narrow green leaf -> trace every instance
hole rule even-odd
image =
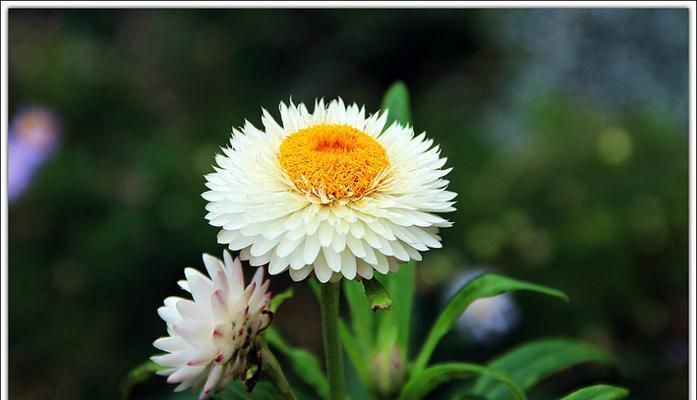
[[[507,292],[521,290],[531,291],[549,295],[568,301],[568,297],[563,292],[543,286],[521,281],[495,274],[487,273],[472,280],[458,291],[438,317],[431,329],[415,362],[413,372],[418,373],[425,367],[440,339],[450,331],[462,314],[471,303],[480,298],[490,297]]]
[[[626,398],[629,394],[629,391],[623,388],[608,385],[601,384],[587,387],[578,390],[562,398],[562,400],[618,400]]]
[[[374,315],[370,309],[370,305],[367,300],[360,282],[353,280],[345,279],[343,283],[344,288],[343,292],[348,305],[352,331],[355,336],[356,342],[360,352],[366,356],[372,350],[373,340]]]
[[[122,399],[128,399],[133,388],[135,386],[148,380],[155,375],[156,372],[165,368],[151,361],[146,361],[131,370],[124,379],[121,385]]]
[[[261,372],[250,386],[255,388],[255,385],[259,383],[258,378],[262,377],[262,376],[272,383],[278,395],[284,399],[297,400],[294,393],[277,358],[270,349],[267,342],[263,342],[258,352],[261,365]],[[247,383],[246,386],[250,387]]]
[[[403,125],[409,124],[411,121],[410,106],[408,90],[403,81],[397,81],[391,85],[384,95],[382,105],[382,109],[388,111],[388,118],[386,126],[392,125],[392,122],[396,121]]]
[[[399,398],[401,400],[411,400],[422,399],[430,392],[442,384],[455,379],[465,379],[477,376],[484,376],[497,382],[500,382],[507,387],[516,399],[521,400],[526,399],[524,391],[514,383],[506,373],[495,369],[474,364],[460,363],[445,363],[432,366],[412,376],[403,389]]]
[[[490,367],[505,371],[510,375],[514,382],[525,390],[529,390],[542,380],[554,374],[582,363],[593,362],[608,365],[616,363],[611,356],[593,347],[576,341],[560,339],[550,339],[525,344],[497,358],[487,365]],[[487,377],[481,377],[476,383],[474,392],[483,395],[492,400],[500,400],[508,398],[503,387],[497,382]]]
[[[398,327],[393,324],[389,324],[381,323],[380,328],[377,335],[375,343],[374,354],[376,354],[381,351],[389,354],[394,346],[396,346],[398,334]]]
[[[370,384],[371,379],[368,373],[367,366],[368,368],[368,360],[366,357],[367,353],[361,351],[356,341],[342,320],[339,320],[339,332],[342,343],[350,362],[354,369],[363,386],[367,388]]]
[[[392,299],[387,291],[377,279],[369,279],[371,280],[364,279],[362,281],[365,292],[365,295],[373,311],[384,310],[389,310],[392,304]]]
[[[291,286],[284,291],[275,295],[271,300],[269,307],[271,311],[275,313],[278,307],[286,300],[292,297],[294,293],[293,291],[293,287]]]
[[[329,386],[318,359],[311,353],[305,350],[290,347],[272,326],[265,331],[265,338],[271,346],[282,354],[289,360],[291,367],[297,376],[310,386],[313,387],[322,398],[328,398],[329,394]]]
[[[402,351],[406,358],[409,359],[409,336],[411,329],[411,316],[414,311],[413,308],[415,285],[415,264],[413,261],[400,266],[399,272],[395,273],[390,273],[387,282],[387,288],[392,297],[393,301],[391,310],[383,316],[384,323],[388,323],[397,327],[397,345]]]

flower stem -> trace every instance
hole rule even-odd
[[[327,283],[319,285],[321,289],[320,300],[323,340],[327,373],[330,387],[330,400],[345,400],[345,395],[342,350],[338,330],[340,281],[336,283]]]
[[[296,398],[292,391],[288,382],[277,360],[265,342],[261,348],[260,354],[262,361],[262,371],[269,379],[273,384],[277,390],[283,397],[286,400],[296,400]]]

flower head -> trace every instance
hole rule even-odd
[[[159,338],[152,344],[157,348],[170,354],[154,356],[152,360],[158,364],[169,368],[163,370],[158,373],[167,376],[168,383],[180,383],[174,391],[180,391],[195,385],[203,384],[201,398],[223,389],[232,378],[245,379],[251,357],[255,356],[256,335],[269,325],[271,317],[268,307],[272,295],[268,292],[269,280],[263,281],[263,268],[258,269],[250,284],[245,289],[240,259],[233,260],[229,253],[224,251],[224,261],[204,253],[203,259],[209,278],[193,268],[185,269],[186,280],[179,281],[179,285],[193,296],[193,300],[169,296],[158,310],[159,315],[167,324],[168,337]]]
[[[340,98],[325,105],[323,101],[317,102],[312,113],[304,105],[280,104],[281,125],[264,110],[262,118],[263,130],[247,122],[242,129],[234,129],[230,144],[216,160],[215,172],[206,176],[208,190],[202,196],[208,201],[206,217],[213,226],[221,227],[217,240],[235,251],[240,251],[240,257],[254,266],[269,264],[269,273],[273,275],[288,270],[292,279],[298,281],[314,272],[319,281],[373,277],[373,270],[385,274],[398,268],[398,263],[421,259],[420,252],[440,246],[439,228],[448,227],[452,223],[435,214],[452,211],[456,194],[447,190],[448,181],[443,178],[451,169],[442,169],[446,161],[424,132],[416,137],[412,128],[395,123],[386,128],[387,113],[377,113],[367,117],[364,110],[356,105],[346,106]]]

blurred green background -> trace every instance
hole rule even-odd
[[[515,296],[521,319],[498,341],[483,344],[454,333],[438,348],[435,358],[483,361],[524,340],[552,336],[574,336],[608,350],[621,359],[620,371],[575,371],[545,384],[556,389],[603,381],[629,387],[635,399],[686,399],[688,314],[688,13],[686,9],[402,10],[9,10],[9,116],[35,103],[51,109],[63,123],[58,151],[38,170],[25,193],[9,205],[9,390],[13,399],[115,398],[123,374],[155,352],[150,343],[166,331],[155,311],[164,297],[177,293],[184,266],[201,266],[200,253],[221,254],[214,229],[204,221],[204,175],[212,170],[213,156],[245,118],[258,125],[262,106],[274,113],[280,100],[305,101],[339,96],[377,111],[384,89],[401,78],[411,89],[414,126],[433,137],[449,160],[451,189],[459,193],[454,227],[443,232],[444,248],[427,254],[418,269],[420,301],[414,315],[415,332],[424,335],[453,277],[479,266],[565,290],[573,300],[568,305],[532,295]],[[275,322],[291,343],[321,352],[318,308],[304,284]],[[160,378],[141,391],[143,397],[167,393],[172,389]],[[286,274],[273,279],[272,290],[280,291],[289,284]]]

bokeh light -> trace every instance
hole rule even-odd
[[[16,113],[11,120],[8,135],[8,193],[9,201],[12,202],[20,197],[28,188],[37,169],[56,151],[61,131],[61,125],[57,115],[45,107],[37,106],[27,106]]]

